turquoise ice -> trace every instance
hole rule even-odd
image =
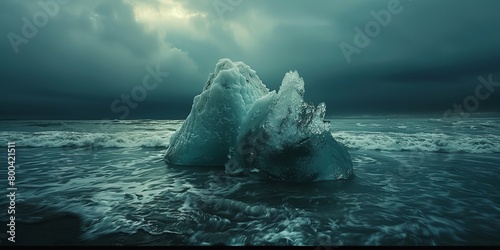
[[[216,66],[215,72],[211,73],[202,93],[194,98],[192,109],[184,124],[171,138],[165,157],[166,163],[174,165],[225,165],[226,173],[233,175],[249,175],[260,178],[282,181],[301,182],[346,179],[353,173],[352,160],[346,148],[334,139],[329,130],[329,124],[323,121],[327,106],[323,103],[316,106],[304,102],[304,82],[297,72],[290,72],[285,75],[279,91],[269,91],[251,68],[242,62],[233,62],[228,59],[221,59]]]

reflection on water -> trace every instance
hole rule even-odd
[[[349,180],[299,184],[257,181],[247,178],[226,176],[223,167],[171,167],[163,163],[164,145],[173,131],[181,125],[180,121],[117,122],[112,132],[101,132],[93,122],[44,122],[36,126],[31,122],[7,124],[0,137],[9,140],[13,136],[16,141],[18,203],[19,240],[69,245],[77,239],[82,244],[188,245],[410,245],[499,245],[500,241],[496,235],[500,232],[499,153],[487,153],[499,145],[479,144],[473,150],[485,149],[482,153],[427,150],[398,150],[370,149],[371,142],[359,147],[350,149],[354,164],[354,174]],[[443,124],[438,119],[419,122],[416,131],[410,131],[413,121],[382,121],[348,120],[342,124],[332,121],[332,132],[350,135],[346,144],[355,143],[364,133],[368,136],[390,129],[397,145],[410,145],[417,142],[428,143],[427,139],[417,137],[418,133],[429,133],[449,135],[462,133],[476,140],[470,129],[479,131],[480,136],[498,136],[498,121],[477,121],[472,129],[472,123],[448,123],[450,132],[434,131]],[[0,207],[7,207],[7,199],[0,199]],[[405,133],[415,135],[403,143]],[[7,221],[6,213],[0,213],[1,221]],[[65,143],[54,147],[56,138]],[[1,172],[1,178],[7,180],[6,172]],[[1,155],[0,160],[4,163],[6,155]],[[48,231],[43,237],[39,230]]]
[[[30,204],[31,210],[23,210],[19,217],[20,222],[36,223],[55,213],[70,212],[82,217],[83,240],[93,240],[106,234],[123,233],[138,237],[144,233],[156,237],[174,239],[171,243],[196,245],[221,243],[235,245],[255,244],[262,245],[425,245],[499,244],[495,234],[500,230],[500,198],[497,181],[499,156],[456,155],[452,157],[436,153],[426,153],[424,163],[414,169],[409,176],[401,175],[396,166],[405,159],[408,152],[389,152],[353,151],[355,175],[347,181],[322,182],[311,184],[299,184],[264,182],[226,176],[222,168],[205,168],[167,167],[162,160],[163,150],[134,148],[128,149],[81,149],[27,148],[20,150],[18,172],[19,204]]]

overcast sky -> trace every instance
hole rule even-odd
[[[131,119],[142,118],[165,119],[184,119],[189,112],[194,95],[199,94],[218,60],[224,58],[244,62],[256,71],[261,80],[271,89],[277,89],[286,71],[297,70],[306,83],[306,101],[315,103],[326,102],[328,116],[340,115],[442,113],[467,99],[476,112],[500,111],[500,86],[476,89],[482,83],[477,79],[481,74],[487,81],[490,74],[494,82],[500,82],[500,1],[494,0],[377,0],[272,0],[65,0],[40,0],[35,0],[1,0],[0,5],[0,82],[2,89],[0,104],[0,118],[35,119]],[[130,96],[135,89],[135,96],[146,93],[130,105],[121,100],[122,95]],[[146,92],[142,82],[145,76],[150,77]],[[164,73],[152,75],[148,72],[157,70]],[[164,80],[156,85],[155,76]]]

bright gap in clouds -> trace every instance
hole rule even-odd
[[[160,30],[165,28],[174,26],[178,28],[190,29],[190,20],[197,17],[204,18],[208,15],[204,13],[198,12],[194,12],[185,8],[181,2],[170,0],[160,0],[154,3],[145,1],[131,0],[126,1],[132,6],[136,21],[146,26],[150,30]]]
[[[166,35],[175,36],[179,34],[187,34],[192,39],[206,43],[215,44],[216,47],[220,47],[221,51],[228,51],[227,45],[220,45],[220,37],[214,35],[215,33],[224,34],[231,34],[232,41],[234,46],[230,46],[242,51],[250,53],[258,50],[261,38],[269,37],[275,25],[271,17],[259,14],[254,10],[239,9],[239,18],[229,18],[220,20],[219,17],[215,15],[216,11],[211,4],[207,5],[205,10],[197,10],[189,9],[184,2],[173,0],[160,0],[157,2],[134,0],[126,0],[132,7],[136,23],[142,24],[148,32],[157,32],[163,39]]]

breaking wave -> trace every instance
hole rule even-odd
[[[57,131],[47,131],[45,132],[0,132],[0,141],[12,141],[16,142],[16,147],[41,147],[56,148],[63,147],[86,148],[124,148],[133,147],[156,148],[166,148],[172,132],[168,133],[142,132],[133,131],[129,132],[111,133],[95,133],[79,132]]]
[[[473,154],[496,153],[500,153],[500,136],[491,134],[487,135],[476,136],[468,134],[450,135],[439,133],[417,133],[413,134],[390,132],[350,132],[343,131],[332,133],[335,139],[342,143],[350,149],[390,151],[415,151],[449,153],[469,153]],[[132,147],[155,148],[167,148],[173,130],[167,131],[135,131],[112,133],[99,133],[56,131],[34,132],[20,132],[16,131],[0,132],[0,142],[15,141],[17,147],[43,147],[56,148],[61,147],[84,148],[128,148]]]
[[[500,136],[494,135],[486,135],[478,136],[462,134],[458,135],[448,135],[441,133],[418,133],[414,134],[387,132],[386,133],[378,132],[334,132],[333,135],[337,140],[343,143],[350,149],[374,150],[393,151],[412,151],[429,152],[452,153],[470,153],[474,154],[489,153],[496,153],[500,152]]]

